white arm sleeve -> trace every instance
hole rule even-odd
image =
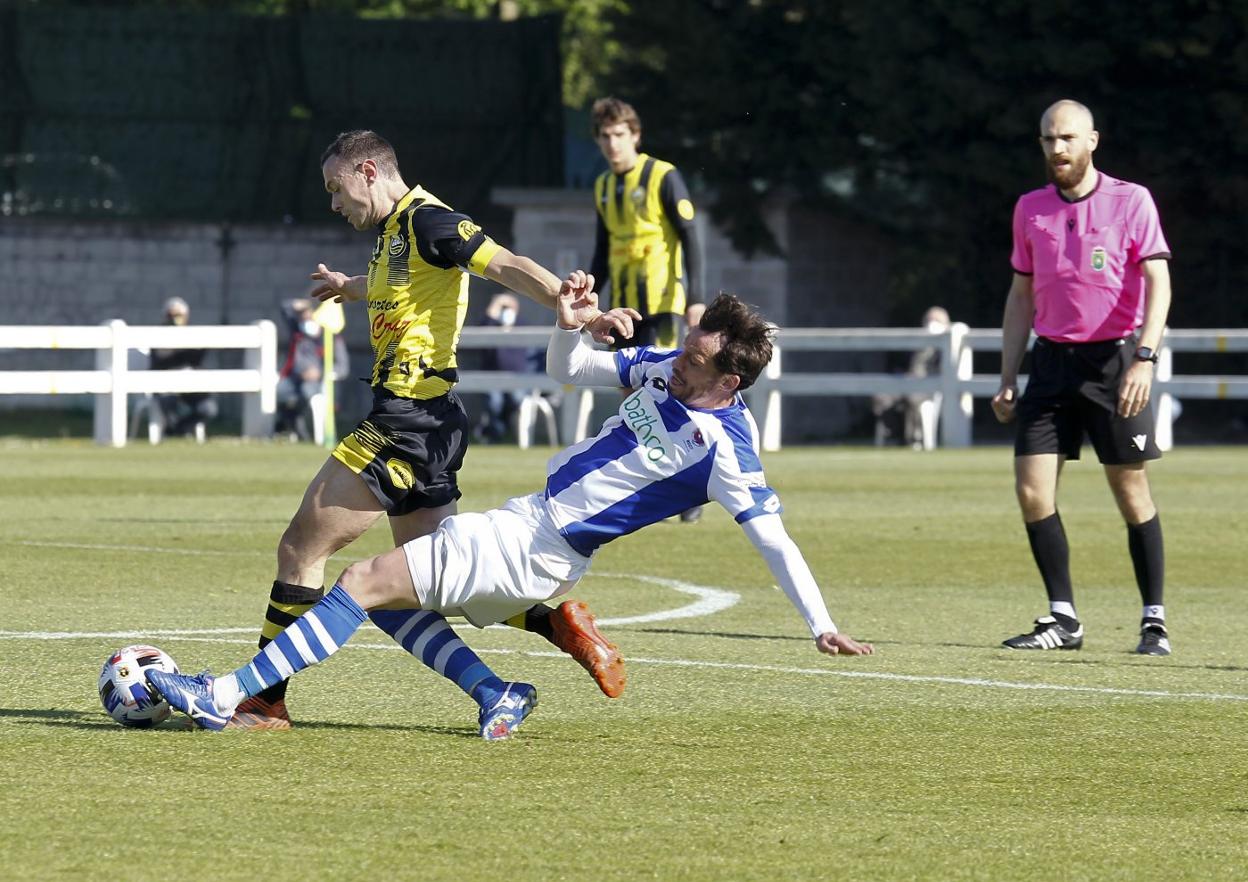
[[[803,616],[814,637],[818,637],[824,633],[837,633],[837,629],[829,614],[819,589],[798,547],[788,534],[779,515],[761,515],[743,523],[742,527],[750,540],[764,558],[772,574],[788,598]]]
[[[581,331],[562,329],[556,326],[551,336],[546,359],[546,372],[553,379],[559,382],[583,386],[598,386],[619,388],[621,384],[614,353],[596,350],[583,341]]]

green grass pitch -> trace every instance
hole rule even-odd
[[[185,669],[230,670],[248,659],[273,575],[276,542],[324,453],[311,447],[224,441],[104,450],[85,442],[0,442],[0,876],[29,879],[698,880],[1232,880],[1248,878],[1248,608],[1243,591],[1248,459],[1242,449],[1176,449],[1151,471],[1167,539],[1168,605],[1176,654],[1167,660],[1133,656],[1139,607],[1123,528],[1095,460],[1068,466],[1061,494],[1087,648],[1077,653],[1011,654],[997,646],[1045,608],[1014,501],[1006,448],[918,453],[848,448],[795,449],[763,457],[786,516],[842,629],[877,644],[873,658],[824,658],[738,528],[717,508],[693,527],[669,521],[608,546],[576,593],[605,618],[634,620],[605,628],[627,654],[630,682],[620,701],[605,700],[580,668],[536,637],[508,629],[460,630],[502,676],[537,683],[542,703],[511,743],[487,744],[476,738],[474,705],[367,625],[337,657],[297,678],[290,691],[294,731],[262,734],[123,730],[102,713],[94,685],[107,653],[139,638],[164,646]],[[474,447],[463,475],[465,509],[485,509],[540,486],[548,450]],[[331,563],[330,571],[389,546],[381,524]]]

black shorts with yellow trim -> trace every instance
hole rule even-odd
[[[634,322],[634,335],[627,339],[617,338],[610,348],[617,350],[631,347],[652,346],[662,349],[677,349],[681,343],[682,316],[674,313],[662,313],[648,316],[639,322]]]
[[[398,516],[420,509],[436,508],[456,501],[462,496],[457,483],[457,472],[462,466],[467,445],[469,420],[461,400],[453,391],[433,399],[419,400],[396,396],[384,388],[374,387],[373,407],[367,417],[335,447],[331,455],[361,477],[390,516]]]

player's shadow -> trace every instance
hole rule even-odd
[[[0,720],[30,726],[70,728],[93,731],[122,729],[102,711],[97,713],[63,709],[0,708]],[[362,732],[375,731],[390,731],[406,733],[418,733],[476,740],[480,740],[479,731],[473,727],[459,727],[418,724],[366,723],[350,723],[308,720],[301,720],[295,725],[299,730],[350,731]],[[193,731],[186,717],[177,716],[144,732],[180,732]]]
[[[890,646],[938,647],[986,651],[998,656],[1003,660],[1029,657],[1030,653],[1004,649],[998,645],[983,643],[970,643],[943,641],[904,641],[871,639],[868,635],[861,638],[877,647]],[[757,640],[809,642],[810,638],[800,636],[662,628],[637,628],[632,630],[643,633],[712,637],[739,640]],[[1076,657],[1072,652],[1064,652],[1059,655],[1040,653],[1046,660],[1067,664],[1079,664],[1093,666],[1131,667],[1149,663],[1152,659],[1129,650],[1124,650],[1112,658],[1100,658]],[[1234,672],[1248,672],[1248,666],[1174,662],[1170,659],[1156,659],[1157,663],[1171,669]]]
[[[638,628],[633,630],[643,633],[678,635],[688,636],[692,635],[741,640],[767,640],[809,642],[810,638],[787,635],[761,634],[737,632],[725,632],[663,628]]]
[[[22,725],[53,726],[94,730],[104,728],[116,727],[118,725],[100,711],[99,713],[79,711],[66,709],[0,708],[0,720],[10,721]]]
[[[95,518],[96,522],[109,523],[175,524],[188,524],[201,525],[205,523],[204,518],[188,517],[170,517],[166,516],[158,517],[119,517],[115,516]],[[269,517],[263,518],[231,517],[230,525],[241,524],[275,524],[284,525],[289,522],[285,519]]]

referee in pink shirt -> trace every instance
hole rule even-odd
[[[1012,281],[1004,313],[1001,386],[991,403],[1000,422],[1018,421],[1015,449],[1016,492],[1033,554],[1048,595],[1050,614],[1035,620],[1034,630],[1003,641],[1010,649],[1075,650],[1083,645],[1084,631],[1074,604],[1067,539],[1055,502],[1063,462],[1079,459],[1085,431],[1098,457],[1127,528],[1128,547],[1143,605],[1137,654],[1170,655],[1163,601],[1164,565],[1163,536],[1146,474],[1146,462],[1160,457],[1149,393],[1171,298],[1168,262],[1170,255],[1149,190],[1098,172],[1091,161],[1099,139],[1089,108],[1073,100],[1060,100],[1047,109],[1040,120],[1040,140],[1051,185],[1021,196],[1013,215]],[[1036,334],[1027,389],[1020,399],[1016,380],[1032,328]]]

